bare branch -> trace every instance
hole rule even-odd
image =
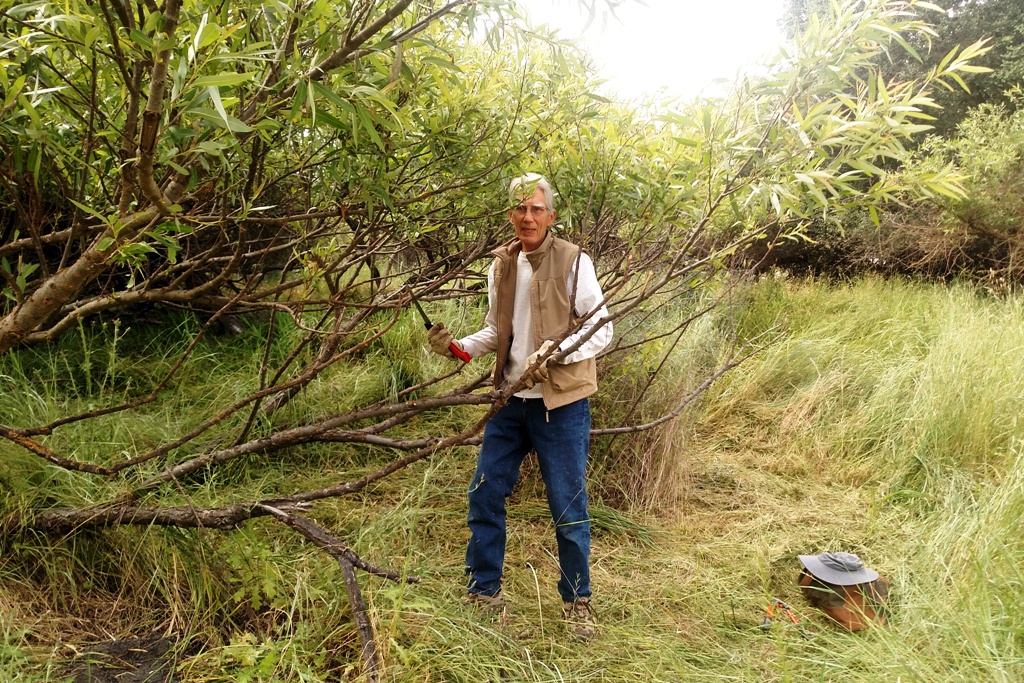
[[[64,469],[108,476],[112,473],[110,469],[105,467],[64,458],[55,454],[52,450],[25,436],[21,435],[15,430],[0,424],[0,435]]]
[[[637,433],[652,429],[678,417],[686,407],[702,394],[720,377],[758,353],[781,340],[784,336],[777,325],[773,327],[746,343],[725,363],[703,381],[697,388],[683,396],[679,403],[671,411],[652,421],[644,424],[591,430],[591,436]],[[766,341],[762,341],[771,331],[779,333]]]

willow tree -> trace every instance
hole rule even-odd
[[[371,672],[380,667],[352,568],[395,576],[364,561],[300,513],[320,500],[357,493],[397,470],[476,439],[487,419],[518,386],[488,387],[485,368],[466,366],[438,376],[420,376],[382,398],[361,399],[337,413],[316,405],[299,419],[280,409],[341,364],[353,364],[406,318],[408,301],[476,297],[490,248],[506,238],[504,186],[512,173],[544,171],[556,186],[567,233],[593,255],[620,335],[608,358],[648,345],[670,355],[693,317],[651,331],[645,319],[676,297],[704,287],[738,250],[765,235],[798,235],[807,215],[852,207],[869,209],[892,198],[959,191],[951,169],[886,171],[904,157],[904,143],[927,126],[931,88],[956,80],[978,48],[969,48],[915,82],[889,83],[875,71],[873,58],[928,28],[914,13],[916,1],[847,3],[829,28],[799,35],[767,76],[741,80],[728,98],[672,106],[652,117],[595,96],[585,67],[570,50],[530,32],[500,2],[364,2],[229,3],[169,0],[164,4],[68,1],[58,13],[47,3],[20,4],[3,12],[0,202],[5,209],[1,253],[6,300],[0,309],[0,354],[51,342],[93,317],[127,313],[140,307],[189,306],[207,317],[196,338],[225,316],[266,313],[266,354],[246,390],[159,444],[129,439],[106,455],[80,459],[59,451],[60,435],[80,424],[174,403],[167,388],[178,368],[122,400],[31,425],[15,414],[4,416],[2,455],[89,480],[88,494],[69,489],[64,507],[5,498],[5,529],[73,533],[90,526],[149,525],[235,529],[255,517],[273,515],[339,558],[363,640],[363,662]],[[312,490],[270,488],[245,497],[195,476],[270,453],[286,455],[312,443],[343,443],[389,455],[372,473],[336,472],[328,484]],[[600,426],[596,434],[634,433],[660,427],[760,341],[745,345],[661,416]],[[472,405],[485,407],[457,428],[411,437],[402,429],[431,411]],[[282,352],[276,330],[284,320],[292,331]]]
[[[1013,111],[1018,104],[1009,93],[1024,77],[1021,46],[1024,35],[1024,24],[1021,20],[1024,4],[1018,0],[946,0],[926,7],[931,11],[926,15],[933,24],[930,32],[907,36],[913,50],[884,56],[877,62],[883,73],[892,80],[906,80],[919,77],[937,65],[951,52],[983,40],[991,49],[974,64],[988,67],[980,72],[962,73],[964,88],[939,88],[935,94],[937,102],[943,107],[943,115],[937,123],[934,133],[948,138],[953,136],[959,123],[967,116],[969,111],[983,104],[1001,104]],[[807,30],[815,14],[817,23],[829,21],[831,0],[786,0],[781,26],[788,35]]]

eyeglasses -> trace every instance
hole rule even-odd
[[[519,217],[524,217],[529,212],[534,219],[539,218],[548,213],[548,210],[546,206],[538,204],[528,206],[521,204],[514,207],[513,212]]]

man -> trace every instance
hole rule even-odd
[[[611,342],[612,324],[605,323],[577,348],[555,362],[550,357],[571,348],[608,314],[592,261],[582,250],[548,232],[556,217],[550,183],[540,175],[530,174],[513,179],[509,188],[512,209],[507,213],[516,237],[495,250],[488,278],[489,307],[482,330],[455,342],[473,358],[495,351],[494,386],[523,385],[487,424],[469,492],[468,521],[471,533],[466,558],[469,600],[503,612],[501,581],[506,541],[506,501],[518,479],[520,466],[528,451],[535,450],[555,527],[561,575],[558,586],[568,627],[575,636],[587,641],[595,635],[589,570],[590,530],[585,479],[591,419],[587,397],[597,390],[595,356]],[[449,346],[455,339],[440,322],[427,333],[433,352],[452,358]],[[556,341],[571,331],[569,335],[556,346]]]

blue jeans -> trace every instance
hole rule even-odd
[[[506,542],[506,503],[518,478],[521,463],[531,449],[536,451],[556,534],[561,575],[557,588],[564,602],[591,595],[589,568],[590,530],[585,479],[591,420],[589,404],[586,398],[548,412],[542,399],[524,399],[513,396],[486,425],[482,445],[469,492],[468,524],[471,532],[466,558],[469,591],[494,596],[500,589]]]

